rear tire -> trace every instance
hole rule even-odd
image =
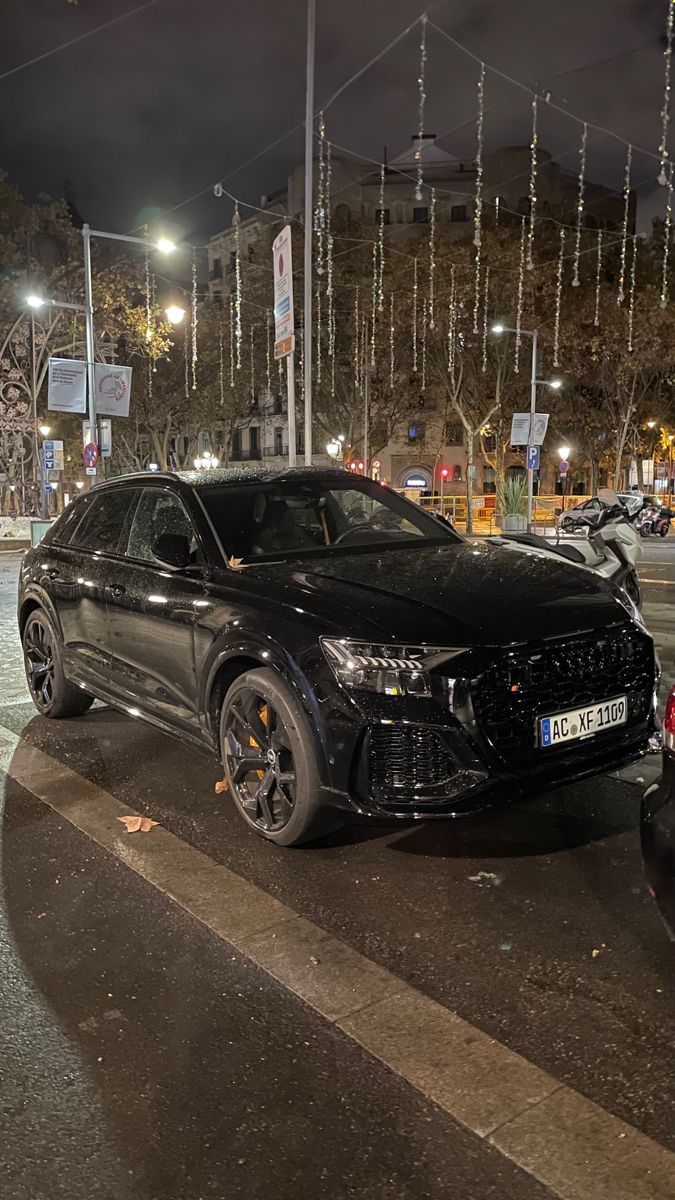
[[[94,697],[67,680],[62,666],[62,646],[58,635],[44,610],[38,608],[28,617],[23,634],[24,665],[30,694],[35,707],[42,716],[55,719],[80,716],[91,707]]]
[[[659,529],[659,534],[662,538],[666,537],[669,531],[669,527],[665,525]]]
[[[339,816],[326,808],[323,802],[313,734],[307,718],[289,686],[270,669],[261,668],[244,673],[233,682],[224,699],[220,724],[221,755],[231,795],[237,810],[248,826],[260,836],[281,846],[299,845],[343,824]]]

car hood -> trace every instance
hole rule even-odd
[[[375,628],[384,639],[452,645],[501,645],[591,629],[626,620],[628,615],[603,579],[564,560],[556,561],[526,549],[501,549],[493,545],[462,542],[443,546],[338,555],[256,567],[250,574],[266,581],[266,588],[282,603],[299,604],[298,592],[303,594],[302,611],[324,617],[329,615],[348,634],[374,636]]]

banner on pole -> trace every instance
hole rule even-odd
[[[86,365],[85,361],[54,358],[50,358],[48,368],[48,407],[49,411],[80,413],[86,412]]]
[[[97,416],[107,416],[128,417],[130,398],[132,374],[132,368],[128,366],[113,365],[96,363],[94,371],[95,381],[96,409]]]
[[[274,356],[276,360],[293,353],[295,346],[292,253],[291,228],[288,224],[282,230],[273,243],[274,289],[274,315],[275,333]]]
[[[532,414],[526,413],[513,413],[512,418],[510,445],[515,446],[541,446],[546,436],[549,418],[549,414],[539,413]]]

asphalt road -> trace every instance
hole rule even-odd
[[[2,843],[4,906],[0,912],[0,1042],[11,1049],[0,1065],[0,1161],[14,1197],[114,1195],[124,1197],[303,1195],[410,1197],[540,1197],[553,1193],[475,1138],[240,956],[231,952],[116,859],[95,845],[13,782],[9,756]],[[253,837],[214,790],[219,771],[209,759],[129,718],[98,706],[78,721],[44,722],[25,702],[13,613],[16,562],[0,558],[0,725],[170,831],[371,960],[663,1146],[675,1151],[675,957],[644,887],[637,831],[641,786],[610,776],[532,800],[473,825],[353,826],[302,851],[282,851]],[[667,675],[675,681],[675,539],[647,544],[641,569],[647,621],[655,626]]]

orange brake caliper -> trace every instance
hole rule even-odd
[[[263,725],[267,725],[268,714],[267,705],[264,703],[260,710],[259,715],[261,721]],[[251,747],[260,748],[258,742],[251,735],[249,739]],[[265,771],[257,770],[256,773],[260,779],[264,778]]]

